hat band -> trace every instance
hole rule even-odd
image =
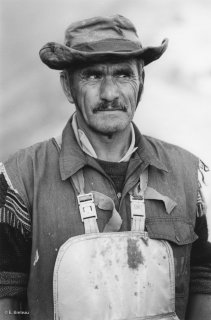
[[[93,42],[89,42],[80,44],[73,46],[71,48],[79,51],[92,52],[130,52],[132,51],[141,49],[142,47],[140,42],[133,42],[128,40],[116,39],[105,39],[105,40]],[[68,46],[68,43],[65,44]]]

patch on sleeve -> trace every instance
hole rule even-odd
[[[207,206],[204,195],[203,188],[206,186],[205,181],[204,173],[208,172],[209,170],[209,168],[202,162],[204,161],[199,160],[198,178],[198,186],[197,203],[197,217],[201,217],[206,214],[207,210]]]
[[[31,230],[31,220],[30,215],[27,208],[22,199],[18,193],[13,187],[4,167],[3,164],[0,164],[0,222],[9,224],[11,226],[20,230],[23,235],[29,234]]]
[[[201,216],[206,215],[207,210],[207,206],[202,192],[201,188],[198,189],[197,204],[197,217],[203,217]]]
[[[205,185],[205,182],[204,173],[209,172],[209,167],[201,160],[199,160],[199,169],[198,167],[199,175],[198,173],[199,182],[202,181]]]

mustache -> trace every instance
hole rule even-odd
[[[93,113],[96,113],[100,111],[105,111],[109,110],[107,111],[119,110],[125,112],[127,111],[127,105],[122,104],[121,102],[116,101],[110,102],[106,102],[104,101],[100,103],[93,109]]]

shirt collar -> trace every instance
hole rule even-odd
[[[78,142],[72,127],[72,117],[71,117],[64,129],[62,135],[61,149],[59,159],[60,171],[62,180],[66,180],[75,173],[86,165],[94,165],[95,161],[94,161],[93,157],[83,151]],[[135,146],[131,147],[132,145],[132,141],[127,153],[133,152],[128,156],[131,157],[130,161],[134,161],[143,162],[147,165],[151,165],[161,170],[168,172],[168,170],[164,163],[159,159],[156,153],[154,143],[148,137],[142,136],[135,124],[133,123],[134,134],[135,142]],[[125,156],[121,160],[125,161]],[[133,151],[134,147],[136,150]]]

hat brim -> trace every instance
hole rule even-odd
[[[70,68],[74,64],[78,63],[91,62],[101,62],[106,60],[110,58],[117,58],[121,59],[132,58],[139,58],[144,61],[144,65],[147,65],[155,60],[159,59],[166,50],[168,45],[168,39],[164,39],[160,46],[142,48],[138,50],[130,51],[117,52],[111,51],[101,52],[103,51],[95,52],[79,51],[64,45],[53,42],[50,42],[43,46],[39,52],[42,62],[52,69],[59,70]]]

